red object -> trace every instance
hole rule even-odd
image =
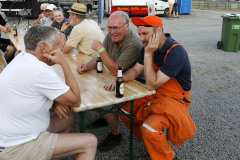
[[[111,13],[115,12],[116,11],[121,11],[130,12],[130,15],[148,15],[148,7],[146,6],[112,6],[111,9]]]

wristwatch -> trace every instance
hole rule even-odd
[[[63,31],[59,31],[64,34],[66,33]]]

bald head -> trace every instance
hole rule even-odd
[[[129,17],[126,12],[120,11],[115,11],[117,12],[113,12],[110,16],[108,20],[109,21],[112,19],[119,18],[123,21],[124,21],[125,24],[129,24],[130,19],[129,18]]]

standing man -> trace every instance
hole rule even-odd
[[[48,13],[47,15],[46,9],[48,5],[48,3],[42,3],[40,7],[41,13],[39,15],[38,19],[33,22],[33,24],[40,24],[45,25],[47,19],[48,17]]]
[[[173,17],[174,19],[176,14],[177,18],[179,18],[178,13],[178,9],[177,0],[175,0],[173,7]]]
[[[22,52],[4,69],[0,75],[0,111],[0,159],[5,160],[45,159],[43,160],[57,159],[75,154],[77,154],[76,160],[94,160],[97,144],[97,140],[94,135],[86,133],[68,133],[73,123],[73,116],[69,107],[79,106],[81,102],[79,88],[73,75],[70,67],[59,48],[60,40],[59,33],[56,29],[49,26],[35,25],[28,30],[24,37],[24,41],[26,50]],[[62,67],[66,82],[65,84],[50,66],[58,63]],[[53,106],[57,114],[50,114],[49,109]]]
[[[1,31],[5,33],[11,31],[11,25],[5,21],[1,14],[0,15],[0,48],[4,53],[5,51],[5,55],[4,56],[7,63],[11,63],[10,62],[14,57],[14,55],[16,51],[15,47],[12,45],[11,44],[9,39],[7,39],[1,38]],[[1,13],[1,9],[2,5],[0,2],[0,11]]]
[[[62,27],[61,30],[61,43],[63,47],[63,52],[65,53],[69,53],[73,48],[77,48],[79,52],[81,52],[93,58],[97,56],[97,53],[90,47],[94,39],[99,40],[101,43],[104,39],[104,35],[102,31],[96,22],[92,20],[88,19],[86,19],[87,16],[86,11],[87,13],[86,7],[84,4],[76,3],[74,3],[68,12],[70,13],[69,20],[71,21],[71,25],[69,22],[65,22]],[[71,32],[70,37],[66,41],[65,32],[72,24],[74,27]]]
[[[143,45],[141,43],[137,35],[133,33],[133,32],[129,27],[129,19],[128,15],[124,12],[120,11],[116,11],[109,16],[107,30],[108,28],[108,33],[104,40],[103,45],[99,40],[94,40],[92,47],[96,52],[98,52],[101,57],[104,64],[112,75],[116,76],[118,71],[118,65],[122,66],[124,72],[135,65],[141,49]],[[114,145],[115,146],[119,144],[121,140],[121,136],[119,132],[119,125],[111,126],[111,132],[103,142],[98,145],[98,150],[104,151],[112,149]],[[104,119],[100,119],[93,124],[94,126],[104,124],[108,123],[110,125],[115,124],[118,120],[118,116],[114,114],[105,114]],[[86,64],[80,64],[77,69],[78,73],[82,74],[83,73],[89,70],[96,68],[96,61],[98,57],[94,58]],[[143,74],[138,80],[145,82]]]
[[[168,0],[169,6],[169,19],[171,17],[172,13],[172,11],[175,0]]]
[[[142,19],[140,18],[133,18],[132,23],[138,27],[138,31],[140,38],[144,45],[144,48],[141,52],[138,61],[135,66],[127,71],[123,76],[124,81],[130,81],[135,79],[140,73],[144,71],[146,79],[146,83],[148,90],[156,90],[157,93],[154,95],[138,99],[134,101],[134,111],[133,133],[139,140],[143,140],[146,146],[148,152],[152,160],[169,160],[176,159],[174,152],[171,148],[162,130],[168,128],[168,138],[175,146],[179,147],[186,140],[193,138],[194,134],[196,131],[196,127],[188,111],[188,109],[191,103],[190,99],[191,85],[191,68],[188,55],[184,48],[174,40],[171,38],[170,34],[163,34],[163,25],[161,19],[156,16],[148,16]],[[115,87],[115,79],[104,86],[106,90],[113,90]],[[130,103],[128,103],[121,108],[127,113],[130,113]],[[121,120],[125,121],[129,119],[124,116],[120,116]],[[124,124],[129,128],[130,126],[129,122]]]

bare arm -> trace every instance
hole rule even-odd
[[[35,24],[40,24],[40,21],[43,17],[41,13],[38,18],[39,19],[37,19],[32,23]]]
[[[66,44],[66,40],[67,42],[66,37],[64,33],[60,33],[60,41],[62,48],[63,53],[67,54],[68,53],[74,48]]]
[[[44,54],[45,57],[49,59],[58,64],[60,64],[63,70],[65,78],[66,83],[70,88],[67,92],[56,98],[55,101],[68,106],[73,107],[79,106],[81,102],[80,93],[78,85],[73,75],[70,67],[68,63],[65,59],[61,51],[59,50],[53,50],[48,54]]]
[[[77,70],[78,73],[81,74],[89,70],[97,68],[96,67],[96,63],[97,57],[96,57],[92,59],[86,64],[82,64],[84,63],[79,64]]]
[[[138,63],[136,63],[134,67],[130,69],[125,73],[123,75],[124,82],[125,82],[129,81],[134,80],[143,72],[144,68],[144,66]],[[116,83],[116,79],[113,80],[107,83],[104,87],[105,90],[111,90],[111,91],[115,89]]]
[[[171,78],[167,76],[159,70],[160,71],[155,72],[154,68],[153,67],[153,55],[156,50],[158,50],[159,42],[160,42],[160,38],[158,34],[154,34],[150,39],[148,45],[145,50],[144,63],[144,71],[146,79],[146,83],[148,90],[152,90],[156,89],[166,82]]]
[[[117,75],[118,67],[119,64],[110,57],[106,50],[103,50],[100,54],[102,60],[104,64],[112,75],[116,76]],[[96,52],[105,47],[103,45],[100,41],[97,40],[94,40],[92,44],[92,49],[96,51]],[[123,69],[124,71],[124,68]]]

